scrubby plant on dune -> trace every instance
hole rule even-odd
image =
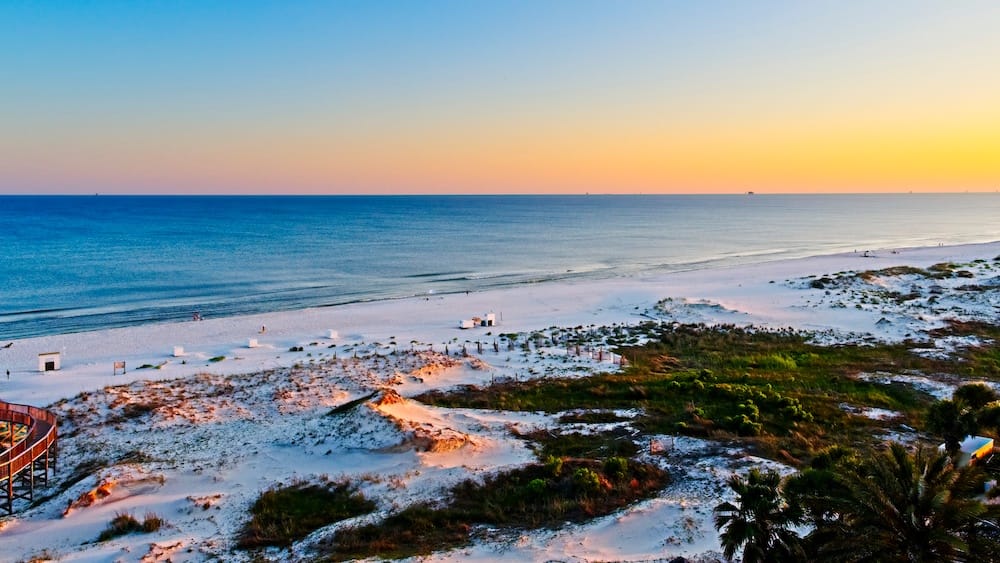
[[[533,464],[489,477],[482,482],[466,481],[453,488],[447,501],[442,507],[423,504],[412,506],[378,523],[340,530],[322,549],[329,560],[344,560],[366,557],[398,558],[422,554],[467,544],[476,525],[515,529],[554,528],[569,522],[580,522],[615,511],[661,490],[669,481],[668,474],[655,466],[618,457],[603,461],[552,457],[545,463]]]
[[[327,483],[316,483],[298,482],[286,487],[275,487],[263,492],[251,508],[251,519],[244,527],[237,546],[246,549],[270,546],[288,546],[320,528],[344,519],[371,512],[375,507],[375,503],[367,499],[349,482]]]
[[[114,538],[133,533],[151,533],[160,529],[165,523],[163,519],[154,513],[147,513],[141,523],[132,515],[127,513],[118,513],[101,533],[98,538],[99,542],[107,541]]]
[[[629,328],[649,339],[642,345],[615,349],[631,361],[622,372],[598,374],[577,378],[550,378],[467,387],[421,395],[415,399],[441,406],[553,412],[591,410],[606,412],[618,409],[636,409],[640,412],[629,424],[646,434],[677,433],[707,437],[741,439],[763,455],[795,464],[833,444],[873,444],[880,428],[901,423],[924,429],[926,412],[935,398],[906,384],[870,382],[856,376],[861,373],[951,373],[992,378],[998,364],[989,346],[972,347],[950,360],[921,357],[911,351],[913,343],[822,346],[809,342],[810,333],[729,326],[669,325],[652,322]],[[999,337],[997,326],[958,322],[933,337],[948,335],[977,337],[985,341]],[[852,413],[843,406],[883,408],[899,414],[893,421],[870,420]]]

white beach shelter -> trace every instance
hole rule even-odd
[[[39,372],[54,371],[61,369],[61,354],[58,352],[47,352],[38,354],[38,368]]]
[[[332,330],[332,329],[328,331],[328,338],[331,339],[337,339],[339,338],[339,334],[337,330]]]
[[[173,349],[173,357],[181,357],[185,355],[184,348],[181,346],[174,346]]]
[[[250,348],[256,348],[259,346],[258,341],[256,338],[250,338],[248,341],[247,347]]]

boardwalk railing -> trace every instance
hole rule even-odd
[[[32,406],[9,403],[0,400],[0,422],[7,422],[11,441],[6,444],[0,444],[0,509],[5,509],[8,514],[13,514],[13,501],[17,498],[32,500],[36,476],[39,470],[44,483],[47,484],[50,462],[53,473],[55,469],[55,446],[57,438],[57,424],[56,417],[48,411]],[[15,425],[25,426],[27,431],[21,440],[15,441]]]

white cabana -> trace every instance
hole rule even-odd
[[[38,368],[39,372],[54,371],[61,369],[61,353],[57,352],[47,352],[38,354]]]

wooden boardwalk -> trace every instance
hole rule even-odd
[[[33,500],[36,478],[47,486],[49,470],[55,471],[57,431],[57,421],[53,414],[41,408],[0,401],[0,422],[6,422],[8,442],[0,445],[0,510],[5,510],[7,514],[13,514],[13,504],[15,499]]]

